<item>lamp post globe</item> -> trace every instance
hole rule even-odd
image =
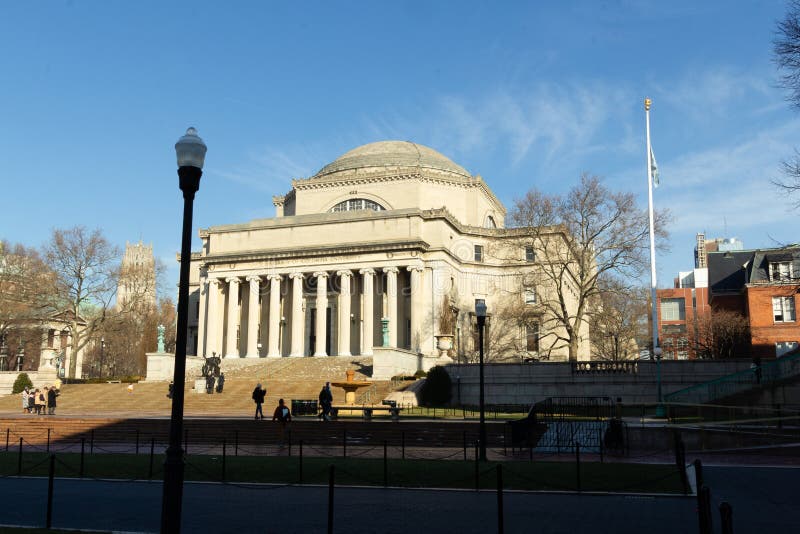
[[[485,407],[484,386],[484,334],[487,310],[485,300],[481,299],[476,299],[475,304],[475,313],[477,322],[479,337],[479,420],[479,457],[481,461],[487,461],[486,446]]]
[[[194,128],[190,127],[175,145],[178,166],[179,186],[183,194],[184,202],[182,229],[180,272],[177,310],[176,341],[174,364],[172,406],[170,424],[169,441],[164,468],[164,479],[162,500],[161,533],[179,533],[181,529],[182,496],[184,473],[184,461],[182,443],[186,355],[188,316],[188,302],[192,220],[194,195],[198,190],[207,147]]]

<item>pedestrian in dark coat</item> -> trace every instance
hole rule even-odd
[[[263,419],[263,412],[262,407],[265,397],[266,393],[266,389],[262,388],[262,384],[258,383],[252,394],[253,399],[256,404],[255,419]]]
[[[216,392],[218,393],[222,393],[223,391],[224,384],[225,380],[224,373],[220,373],[219,377],[217,379]]]
[[[323,420],[328,421],[330,420],[330,415],[333,399],[332,393],[330,389],[330,382],[327,382],[320,392],[318,397],[321,409],[321,413],[320,416]]]
[[[292,417],[289,408],[285,404],[284,399],[279,399],[279,403],[274,412],[272,421],[277,421],[281,424],[280,428],[279,445],[283,447],[285,440],[285,436],[287,424],[291,421]]]
[[[48,415],[54,415],[56,407],[56,400],[58,393],[54,385],[48,389],[47,394],[47,411]]]

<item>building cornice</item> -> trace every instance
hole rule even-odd
[[[346,245],[337,245],[297,248],[290,247],[267,250],[245,251],[234,253],[211,254],[206,256],[195,258],[194,253],[192,259],[195,261],[199,260],[202,265],[210,265],[256,261],[298,259],[325,256],[340,256],[363,253],[411,251],[425,252],[431,247],[427,242],[420,240],[390,240],[387,241],[354,243]]]

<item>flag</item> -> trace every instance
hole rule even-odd
[[[651,146],[650,151],[650,168],[654,187],[658,187],[660,182],[659,181],[659,174],[656,160]]]

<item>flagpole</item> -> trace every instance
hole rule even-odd
[[[648,204],[650,251],[651,281],[651,312],[652,334],[652,345],[653,349],[651,355],[656,359],[657,375],[657,396],[656,417],[662,417],[666,414],[662,402],[661,375],[660,369],[661,351],[658,338],[657,283],[654,226],[653,193],[652,158],[650,131],[650,120],[649,113],[652,101],[646,97],[644,102],[646,121],[646,143],[648,190]]]

